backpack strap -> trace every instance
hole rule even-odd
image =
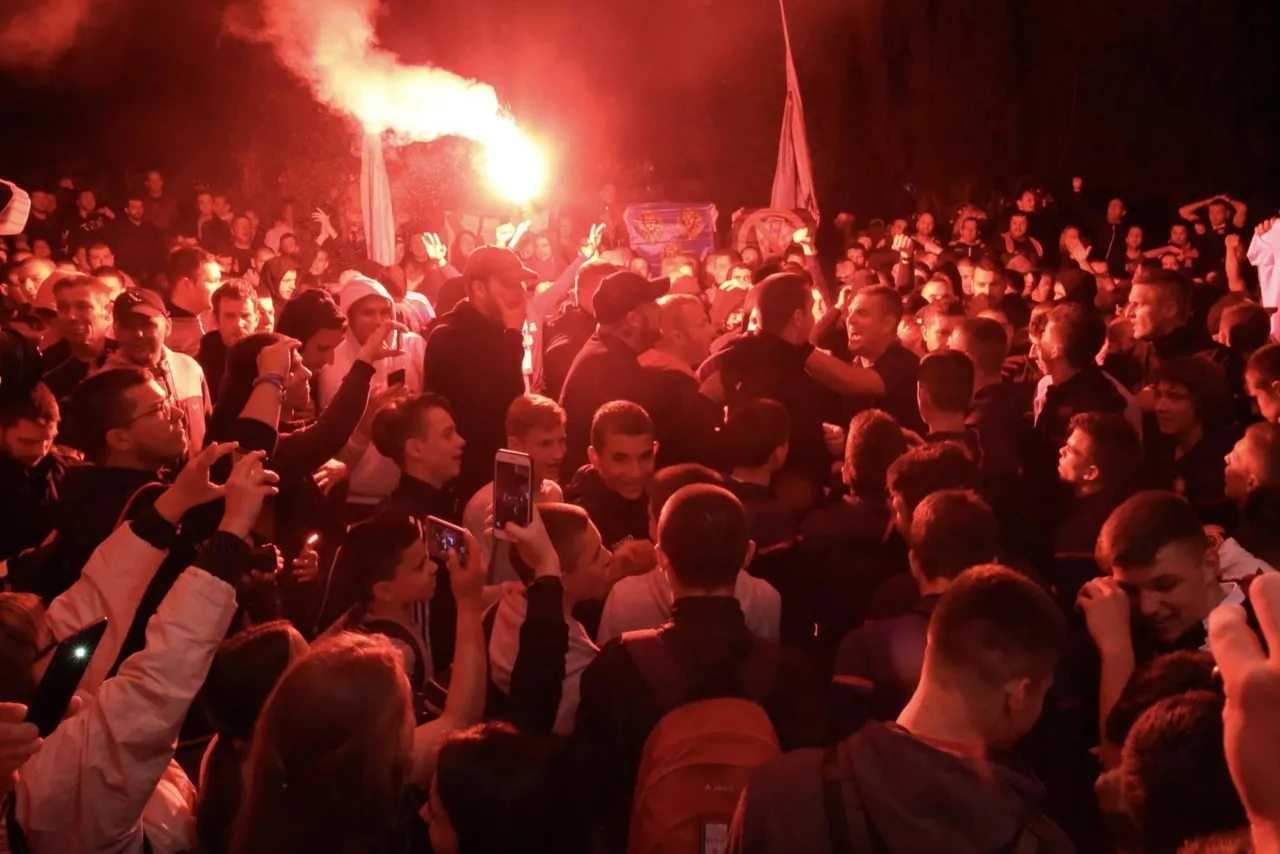
[[[663,713],[679,706],[683,703],[689,692],[688,678],[671,656],[658,630],[643,630],[624,633],[621,639],[623,648],[630,657]]]
[[[421,643],[408,628],[393,620],[375,619],[366,621],[359,626],[360,631],[370,634],[382,634],[388,638],[404,644],[414,651],[414,659],[413,672],[408,674],[412,687],[415,692],[419,691],[426,683],[426,667]]]
[[[861,803],[855,776],[847,764],[844,754],[845,742],[825,749],[822,761],[824,803],[827,816],[831,850],[835,854],[872,854],[883,850],[872,835],[865,811]]]

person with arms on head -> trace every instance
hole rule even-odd
[[[600,281],[592,302],[598,328],[575,357],[566,377],[559,402],[566,412],[568,445],[567,465],[574,471],[586,462],[595,414],[606,403],[619,400],[631,401],[649,412],[659,403],[651,374],[640,366],[639,357],[661,338],[661,313],[656,301],[668,291],[669,283],[666,279],[650,280],[629,271],[612,273]],[[670,403],[661,408],[666,413]]]
[[[258,324],[256,294],[253,288],[241,280],[230,280],[214,291],[211,300],[215,328],[202,336],[196,358],[204,373],[213,403],[217,402],[226,366],[228,352],[232,346],[255,332]]]
[[[266,496],[272,492],[273,475],[262,468],[262,453],[247,454],[234,468],[225,486],[214,486],[208,478],[210,464],[233,449],[226,445],[207,448],[145,513],[121,527],[96,550],[83,579],[44,608],[33,597],[4,593],[6,695],[27,703],[48,664],[41,653],[105,614],[108,626],[79,687],[85,701],[79,711],[62,721],[22,770],[8,817],[7,835],[20,849],[33,852],[178,851],[192,848],[191,783],[172,760],[179,730],[236,610],[235,584],[249,570],[250,554],[243,540]],[[148,581],[177,537],[177,525],[188,510],[219,496],[226,500],[218,531],[180,575],[148,629],[145,648],[130,656],[112,678],[105,678]]]
[[[646,369],[654,389],[652,397],[655,402],[668,404],[670,412],[655,414],[655,423],[662,430],[657,437],[661,448],[660,466],[694,462],[718,468],[721,463],[716,433],[723,421],[723,409],[701,394],[696,371],[709,356],[711,344],[716,334],[704,304],[698,297],[687,294],[669,294],[659,299],[661,336],[651,349],[639,355],[639,363]]]
[[[914,511],[909,542],[910,573],[919,586],[919,601],[906,613],[881,620],[872,619],[845,635],[837,654],[832,682],[832,722],[837,735],[845,737],[854,733],[868,720],[892,721],[900,714],[917,687],[923,663],[929,620],[942,594],[961,573],[971,567],[990,562],[1000,551],[998,523],[990,507],[970,490],[942,490],[928,495]]]
[[[1154,437],[1147,444],[1147,462],[1157,474],[1160,482],[1187,498],[1197,509],[1206,523],[1229,524],[1234,511],[1224,493],[1224,460],[1237,439],[1225,376],[1219,366],[1202,356],[1192,356],[1163,362],[1153,378],[1155,416],[1160,435],[1159,440]]]
[[[564,491],[566,500],[586,509],[603,536],[605,546],[615,551],[628,540],[646,540],[649,536],[649,526],[647,490],[654,475],[658,446],[653,422],[643,408],[631,401],[619,400],[601,406],[593,418],[588,456],[590,463],[578,470]]]
[[[526,394],[513,400],[507,411],[505,449],[527,454],[531,459],[534,485],[533,496],[535,503],[558,503],[565,500],[560,482],[563,477],[562,466],[565,454],[565,413],[555,401],[540,395]],[[486,533],[487,519],[492,510],[494,499],[494,485],[491,480],[471,497],[463,510],[463,523],[481,545],[491,584],[519,580],[511,560],[509,544]]]
[[[771,759],[753,774],[735,816],[728,849],[736,854],[780,854],[801,850],[815,854],[877,849],[888,852],[1032,850],[1062,854],[1075,850],[1064,834],[1037,808],[1044,791],[1038,782],[991,758],[1010,749],[1037,724],[1066,636],[1064,620],[1050,597],[1029,580],[1004,566],[985,565],[961,573],[942,596],[931,615],[919,684],[895,723],[870,722],[831,749],[797,751]],[[934,820],[917,820],[926,813]]]
[[[1245,591],[1233,582],[1218,581],[1218,554],[1193,507],[1182,497],[1170,492],[1146,491],[1135,494],[1117,508],[1104,525],[1097,543],[1098,565],[1108,574],[1085,583],[1077,598],[1097,655],[1097,706],[1100,731],[1105,733],[1105,720],[1135,670],[1156,655],[1179,649],[1211,649],[1206,632],[1208,614],[1223,604],[1243,604]],[[1102,742],[1104,763],[1109,767],[1115,764],[1117,746]],[[1080,684],[1091,684],[1082,678]]]
[[[194,358],[198,352],[201,338],[204,334],[204,317],[212,308],[212,295],[221,283],[221,271],[213,256],[199,248],[182,248],[170,253],[165,265],[167,288],[165,295],[169,316],[169,329],[165,344],[172,350]]]
[[[672,495],[687,486],[699,484],[724,485],[724,479],[711,470],[694,463],[665,468],[655,475],[648,491],[649,536],[647,542],[623,543],[615,552],[615,572],[619,577],[609,590],[596,638],[601,645],[632,631],[660,628],[670,620],[674,598],[670,580],[658,564],[652,544],[657,542],[657,529],[662,510]],[[779,594],[768,582],[749,573],[744,569],[739,573],[733,593],[742,608],[748,629],[757,637],[775,639],[780,635],[781,601]],[[758,553],[753,561],[761,559]]]
[[[1195,224],[1197,234],[1194,242],[1199,255],[1197,269],[1202,272],[1217,268],[1222,264],[1226,253],[1226,236],[1240,233],[1247,221],[1248,209],[1244,203],[1221,194],[1180,207],[1178,213],[1186,221]],[[1199,213],[1202,209],[1206,211],[1208,223],[1206,227],[1202,222]]]
[[[96,277],[68,276],[57,281],[53,288],[58,314],[56,324],[62,340],[44,351],[44,382],[60,401],[69,397],[78,383],[103,364],[117,344],[107,336],[112,326],[110,288]]]
[[[389,294],[380,284],[363,276],[354,275],[345,284],[339,296],[339,307],[347,322],[346,334],[332,352],[332,360],[319,371],[317,406],[321,409],[330,404],[365,346],[377,332],[394,319],[394,304]],[[396,487],[400,474],[395,463],[369,442],[369,433],[357,430],[339,458],[349,467],[348,509],[353,519],[366,518]],[[422,391],[425,343],[417,333],[403,332],[396,336],[400,342],[399,354],[394,352],[375,362],[371,388],[399,386],[405,395],[416,395]],[[316,332],[322,337],[315,346],[327,345],[332,333]],[[327,361],[330,357],[327,353],[314,356]],[[327,329],[332,326],[332,319],[324,321]],[[318,313],[328,316],[327,309],[320,309]]]
[[[61,482],[74,460],[53,446],[60,419],[59,407],[50,390],[38,382],[26,395],[8,391],[0,407],[0,494],[5,496],[6,510],[0,517],[0,563],[29,548],[39,546],[53,530],[53,507],[58,499]]]
[[[736,498],[718,486],[692,485],[677,491],[663,508],[658,524],[658,559],[671,584],[675,599],[670,623],[656,631],[629,634],[607,644],[582,676],[574,742],[591,793],[593,822],[614,845],[625,839],[634,790],[645,795],[649,783],[637,779],[644,753],[657,762],[665,761],[649,734],[676,726],[668,715],[708,700],[724,698],[744,699],[763,708],[777,741],[785,749],[821,743],[826,731],[826,706],[817,676],[797,651],[752,636],[734,592],[739,573],[750,562],[754,548],[748,534],[745,513]],[[714,739],[740,717],[720,717],[717,725],[704,716],[700,737]]]
[[[428,337],[425,356],[424,388],[449,400],[458,421],[458,429],[468,440],[459,487],[468,496],[491,479],[494,454],[504,446],[506,414],[511,403],[526,391],[523,369],[524,352],[522,331],[526,317],[527,283],[537,283],[538,275],[523,265],[514,251],[496,247],[480,247],[470,256],[464,275],[468,296],[440,319]]]

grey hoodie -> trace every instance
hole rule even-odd
[[[870,722],[847,741],[868,828],[890,854],[997,854],[1013,843],[1044,793],[1038,782],[996,762],[963,757],[932,746],[896,725]],[[832,851],[828,818],[824,804],[821,750],[809,749],[778,755],[754,772],[735,816],[730,848],[736,854],[828,854]],[[1041,840],[1038,854],[1070,854],[1076,850],[1065,834],[1045,821],[1051,838]]]

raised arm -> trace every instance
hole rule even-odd
[[[827,351],[815,349],[809,356],[805,363],[806,372],[827,387],[841,394],[877,397],[883,396],[886,392],[883,380],[874,369],[845,363]]]

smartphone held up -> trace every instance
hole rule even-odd
[[[507,525],[513,523],[520,526],[528,526],[532,520],[533,498],[533,475],[531,458],[526,454],[508,450],[500,450],[495,454],[493,509],[493,529],[495,539],[510,541],[511,537],[504,530]]]

